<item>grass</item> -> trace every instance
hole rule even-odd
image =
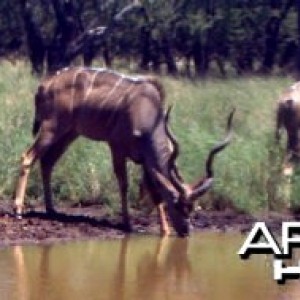
[[[232,144],[215,160],[216,181],[212,192],[201,200],[204,206],[213,207],[226,203],[245,211],[254,212],[269,209],[281,209],[283,205],[282,187],[283,181],[279,174],[282,151],[276,148],[273,141],[274,129],[274,111],[279,93],[292,82],[292,78],[273,77],[267,78],[255,77],[221,80],[193,81],[162,77],[167,95],[167,101],[174,104],[171,119],[171,126],[181,145],[181,153],[178,164],[187,181],[191,181],[202,174],[206,156],[209,150],[224,134],[227,116],[233,107],[237,109],[234,119],[235,136]],[[19,62],[15,65],[2,61],[0,65],[2,71],[0,75],[0,198],[12,198],[16,177],[18,173],[20,155],[32,142],[31,130],[33,115],[33,95],[39,81],[30,75],[30,67],[23,62]],[[119,207],[118,189],[112,170],[109,152],[105,144],[78,139],[56,167],[53,179],[53,190],[57,201],[78,201],[82,199],[98,199],[112,208]],[[40,198],[42,194],[40,178],[37,165],[31,174],[27,194],[27,200]],[[139,168],[130,163],[131,184],[130,199],[136,198]],[[300,184],[294,177],[291,204],[298,206],[297,192],[300,188]]]
[[[213,190],[203,201],[208,201],[208,207],[222,205],[218,201],[229,203],[240,209],[252,212],[268,209],[280,209],[283,205],[284,197],[281,193],[281,188],[284,183],[279,174],[282,151],[274,143],[274,125],[276,101],[281,91],[292,82],[291,78],[284,78],[274,77],[270,78],[250,77],[252,78],[231,79],[223,81],[216,81],[212,80],[194,83],[167,79],[166,86],[169,96],[171,95],[176,108],[172,121],[173,129],[182,144],[182,154],[179,161],[180,168],[184,171],[188,179],[195,178],[203,166],[206,154],[215,142],[223,136],[227,116],[233,106],[237,109],[234,119],[235,137],[232,145],[217,158],[215,166],[216,174],[216,183]],[[292,202],[297,203],[296,198]]]

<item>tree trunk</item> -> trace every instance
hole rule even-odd
[[[168,73],[172,75],[176,75],[177,73],[177,68],[174,56],[173,55],[170,43],[170,40],[166,37],[164,37],[162,43],[162,52],[165,58],[166,63],[167,65],[167,69]]]
[[[57,23],[55,35],[49,47],[48,52],[48,56],[47,60],[48,66],[48,73],[51,73],[58,69],[69,65],[74,57],[67,56],[67,50],[70,45],[71,41],[75,39],[78,35],[80,31],[80,22],[77,17],[74,5],[72,1],[63,0],[63,4],[62,6],[59,0],[52,0],[52,4],[54,9]]]
[[[266,37],[265,40],[265,50],[262,68],[262,72],[265,73],[269,73],[272,71],[275,61],[275,57],[277,53],[278,45],[278,39],[281,22],[279,18],[275,16],[272,16],[267,23],[265,30]]]
[[[194,62],[196,75],[201,77],[205,76],[208,70],[209,64],[209,59],[206,47],[202,45],[201,40],[199,35],[197,35],[194,39],[193,45],[192,48],[192,55]]]
[[[151,59],[151,53],[150,49],[151,43],[151,32],[147,25],[141,28],[141,39],[140,37],[141,45],[141,57],[140,68],[143,70],[148,70]]]
[[[288,0],[281,10],[282,2],[278,0],[270,0],[270,5],[273,14],[266,24],[265,31],[266,36],[265,43],[265,52],[261,70],[263,73],[267,73],[271,72],[275,63],[275,60],[278,48],[279,36],[280,28],[290,9],[294,4],[294,0]],[[299,1],[297,0],[297,7]]]
[[[297,11],[297,17],[298,33],[298,45],[297,58],[296,62],[297,74],[297,79],[300,79],[300,0],[298,0],[296,1]]]
[[[45,55],[45,47],[43,38],[39,27],[34,20],[31,9],[30,4],[25,0],[21,2],[22,8],[24,24],[27,40],[27,44],[29,57],[31,62],[32,69],[32,73],[34,73],[38,75],[42,75],[43,71]]]

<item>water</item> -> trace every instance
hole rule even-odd
[[[272,280],[271,256],[254,256],[243,262],[236,253],[240,247],[245,237],[238,234],[210,233],[194,234],[188,239],[149,237],[132,237],[120,240],[76,242],[43,246],[18,246],[0,249],[0,300],[7,300],[94,300],[197,300],[272,300],[276,299],[281,300],[300,299],[300,280],[289,281],[285,286],[280,286]]]

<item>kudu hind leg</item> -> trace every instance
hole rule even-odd
[[[26,188],[30,169],[36,159],[36,151],[34,146],[27,151],[22,155],[21,162],[21,166],[20,173],[18,179],[15,195],[15,207],[16,213],[19,217],[22,213],[22,209],[23,211],[25,192]]]
[[[57,141],[52,145],[49,148],[41,158],[41,172],[43,185],[45,206],[48,214],[55,213],[53,205],[52,197],[51,182],[51,177],[53,169],[56,163],[63,154],[67,149],[70,144],[76,139],[77,135],[72,133],[70,133],[63,136]]]
[[[26,188],[29,174],[31,168],[37,159],[40,158],[43,154],[49,147],[52,143],[54,138],[55,137],[51,134],[44,135],[40,134],[37,138],[32,146],[22,155],[21,162],[21,166],[16,188],[15,197],[15,203],[14,201],[15,206],[16,214],[20,217],[23,211]]]
[[[126,161],[124,156],[119,154],[112,151],[112,156],[114,172],[116,176],[118,182],[121,201],[122,213],[123,223],[125,231],[130,232],[132,231],[130,220],[128,209],[127,197],[128,189],[128,180],[126,166]]]

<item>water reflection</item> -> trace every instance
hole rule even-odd
[[[26,300],[31,299],[82,299],[82,296],[87,296],[91,299],[118,299],[122,300],[131,299],[161,299],[161,295],[166,295],[175,292],[183,295],[191,282],[191,269],[187,254],[188,250],[188,239],[166,238],[161,239],[155,238],[136,239],[134,243],[129,237],[119,241],[78,243],[66,245],[49,245],[41,247],[25,247],[17,246],[12,248],[13,268],[15,272],[14,285],[10,287],[10,299]]]
[[[243,237],[218,234],[200,234],[189,239],[146,237],[127,238],[117,241],[92,241],[59,245],[47,245],[42,247],[30,246],[23,247],[19,246],[0,250],[0,299],[19,300],[48,300],[61,299],[112,300],[116,299],[125,300],[153,300],[164,299],[181,300],[185,299],[192,300],[225,300],[230,299],[255,300],[294,300],[300,298],[300,286],[299,281],[293,281],[284,286],[278,286],[272,279],[271,262],[267,257],[261,256],[254,257],[243,263],[236,254]]]
[[[173,295],[173,300],[180,295],[185,295],[193,281],[191,274],[191,270],[190,263],[188,259],[188,239],[170,239],[166,237],[159,241],[154,252],[144,254],[141,258],[137,266],[137,282],[136,299],[160,299],[160,296],[168,297],[166,295]],[[197,299],[200,299],[199,294]]]
[[[23,250],[21,246],[17,246],[13,248],[13,254],[15,265],[17,284],[16,292],[17,296],[17,298],[21,300],[25,300],[29,299],[29,296],[27,286],[28,286],[27,281],[28,276],[24,260],[24,255]]]
[[[45,284],[48,280],[49,274],[49,253],[52,246],[47,245],[40,249],[40,255],[36,255],[37,263],[37,267],[35,272],[33,274],[31,268],[27,265],[31,262],[25,257],[27,251],[21,246],[15,246],[12,251],[14,264],[15,273],[15,277],[16,289],[11,292],[15,295],[15,299],[21,300],[36,299],[43,299],[47,292],[47,285]]]
[[[124,238],[121,242],[121,244],[119,252],[119,257],[117,265],[116,264],[114,279],[111,284],[111,299],[118,299],[122,300],[125,299],[124,297],[126,289],[125,281],[126,279],[126,273],[127,261],[126,259],[128,251],[128,244],[129,240],[128,238]]]

